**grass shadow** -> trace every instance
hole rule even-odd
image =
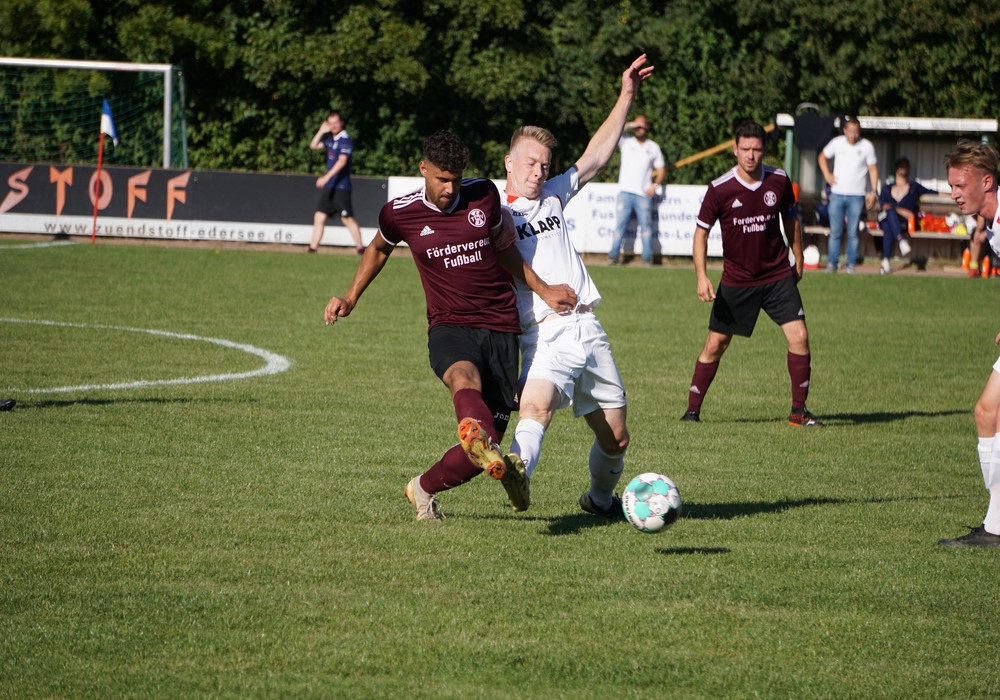
[[[823,420],[847,423],[856,425],[886,423],[915,418],[933,418],[972,414],[972,408],[964,409],[956,409],[940,411],[912,411],[890,412],[854,413],[843,413],[826,416]]]
[[[654,550],[657,554],[670,555],[708,555],[727,554],[731,552],[730,548],[720,547],[674,547],[670,548],[657,548]]]
[[[553,536],[576,534],[589,529],[624,524],[624,518],[611,519],[584,513],[575,514],[562,516],[549,520],[548,530],[542,534]]]
[[[772,502],[699,504],[695,503],[687,503],[683,504],[682,519],[703,519],[728,520],[740,517],[762,514],[779,513],[792,508],[853,502],[847,499],[809,498],[798,500],[788,500]],[[586,529],[601,527],[622,523],[623,519],[607,519],[583,513],[579,513],[550,519],[536,518],[549,522],[547,532],[542,533],[553,536],[576,534]]]
[[[818,498],[807,498],[795,500],[785,500],[770,502],[691,503],[684,503],[681,518],[688,519],[728,520],[737,518],[762,514],[780,513],[793,508],[797,508],[821,505],[837,505],[846,503],[857,502],[850,499]]]
[[[865,413],[850,413],[822,414],[817,417],[825,423],[827,427],[842,425],[859,425],[888,423],[905,420],[911,418],[929,418],[946,417],[958,415],[971,415],[972,409],[956,409],[940,411],[902,411],[896,412],[884,411]],[[765,424],[770,423],[785,423],[785,418],[747,418],[718,422],[751,423]]]

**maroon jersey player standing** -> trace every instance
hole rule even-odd
[[[789,423],[793,426],[823,427],[806,407],[811,371],[809,344],[804,312],[797,285],[802,275],[802,246],[791,182],[784,171],[763,165],[765,130],[758,123],[747,121],[737,128],[734,145],[737,166],[710,183],[698,217],[693,247],[698,297],[703,301],[713,301],[708,336],[696,364],[683,421],[699,421],[702,402],[733,335],[750,337],[762,308],[782,329],[788,344],[787,365],[791,383],[792,402]],[[717,220],[721,225],[724,263],[722,278],[716,293],[706,270],[708,233]],[[790,237],[795,261],[793,268],[789,260],[789,250],[780,230],[781,218]]]
[[[516,404],[520,324],[514,291],[503,270],[528,284],[554,308],[568,310],[576,304],[575,294],[565,285],[548,286],[536,276],[517,251],[512,221],[503,219],[498,190],[489,180],[461,178],[468,161],[468,150],[456,135],[439,131],[425,140],[420,170],[425,182],[421,190],[388,202],[379,214],[379,231],[366,250],[346,295],[332,298],[324,310],[327,325],[351,313],[365,289],[382,270],[395,246],[402,241],[409,246],[424,288],[429,326],[428,348],[432,368],[450,391],[458,420],[477,431],[472,440],[466,435],[426,472],[407,483],[405,495],[416,508],[418,520],[440,520],[442,516],[434,495],[469,481],[483,471],[467,454],[470,449],[483,451],[493,458],[489,475],[502,480],[513,504],[527,507],[527,479],[522,468],[505,461],[497,449]]]

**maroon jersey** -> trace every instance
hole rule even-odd
[[[467,179],[462,182],[457,200],[449,211],[442,211],[427,201],[424,189],[395,199],[384,205],[379,214],[379,228],[383,238],[394,245],[404,241],[409,247],[417,266],[425,293],[429,328],[441,323],[458,326],[519,333],[520,327],[514,291],[499,263],[490,230],[498,226],[501,220],[500,198],[496,186],[487,179]]]
[[[779,221],[783,213],[794,211],[795,199],[790,180],[783,170],[763,165],[761,181],[750,185],[737,176],[737,166],[713,181],[709,186],[697,218],[697,227],[711,229],[717,220],[721,225],[724,263],[721,284],[737,287],[755,286],[772,282],[794,275],[789,260],[789,251],[781,233]]]

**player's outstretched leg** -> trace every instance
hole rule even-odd
[[[471,461],[489,474],[492,478],[500,480],[508,496],[512,508],[516,511],[526,511],[530,504],[529,480],[523,462],[517,454],[503,455],[474,418],[465,418],[459,423],[458,436],[463,448]]]
[[[428,493],[420,486],[420,476],[410,479],[405,489],[404,494],[408,501],[415,506],[417,520],[441,521],[444,517],[433,494]]]
[[[498,446],[494,444],[490,437],[482,428],[479,422],[473,418],[467,417],[459,421],[458,432],[458,437],[463,449],[471,461],[486,472],[491,478],[499,480],[503,478],[506,471],[506,466]]]

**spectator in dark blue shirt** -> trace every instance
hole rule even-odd
[[[353,215],[350,174],[353,149],[353,142],[345,129],[345,121],[339,112],[331,111],[312,139],[310,145],[313,150],[326,150],[326,173],[317,179],[316,185],[322,192],[314,217],[313,233],[308,252],[316,252],[322,238],[328,216],[339,216],[343,224],[348,230],[354,242],[358,255],[364,252],[359,225]]]
[[[893,182],[882,187],[879,197],[879,225],[883,233],[883,251],[880,274],[888,274],[890,270],[889,260],[892,255],[894,245],[898,242],[901,255],[905,257],[911,252],[911,246],[902,233],[911,230],[911,222],[915,225],[919,197],[925,194],[937,194],[937,192],[928,188],[917,182],[909,180],[910,162],[905,158],[901,158],[895,164],[894,169],[895,177]]]

